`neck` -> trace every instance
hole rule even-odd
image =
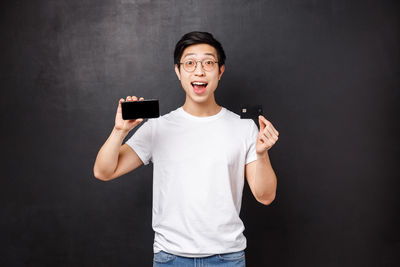
[[[187,96],[186,95],[186,100],[183,106],[182,107],[186,112],[194,116],[200,117],[204,117],[211,116],[215,115],[221,111],[222,107],[217,104],[214,97],[210,98],[209,101],[203,102],[195,102]]]

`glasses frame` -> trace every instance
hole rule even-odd
[[[184,64],[183,65],[184,70],[190,73],[195,71],[197,69],[198,63],[199,62],[201,62],[201,66],[204,71],[210,72],[214,70],[215,69],[215,65],[212,70],[207,71],[204,67],[203,62],[208,61],[212,61],[218,65],[219,62],[217,61],[208,59],[198,60],[196,60],[198,61],[192,60],[196,62],[195,68],[191,71],[188,71],[185,67],[184,63],[185,64],[188,61],[193,61],[189,59],[184,62],[179,62],[180,65]]]

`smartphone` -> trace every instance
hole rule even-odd
[[[147,99],[140,101],[126,101],[121,103],[122,111],[122,118],[125,120],[129,120],[141,118],[156,118],[160,116],[159,111],[159,101],[156,99]]]
[[[259,115],[263,115],[263,110],[262,105],[243,105],[245,104],[241,105],[240,116],[241,119],[253,119],[256,124],[258,127],[259,129],[258,117]]]

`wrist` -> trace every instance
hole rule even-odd
[[[113,131],[112,130],[113,134],[115,134],[116,135],[124,138],[129,132],[129,130],[121,129],[119,129],[114,126]]]
[[[267,159],[269,157],[268,154],[268,150],[265,151],[261,153],[256,153],[257,157],[257,159]]]

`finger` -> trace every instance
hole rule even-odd
[[[264,142],[265,145],[266,143],[267,147],[271,147],[275,144],[275,140],[271,138],[268,138],[264,136],[262,136],[262,138]]]
[[[260,117],[262,116],[259,116],[258,119],[260,128],[260,132],[264,131],[265,125],[261,118]]]
[[[259,115],[259,117],[263,122],[266,126],[269,122],[270,123],[263,115]]]
[[[260,137],[263,143],[268,146],[270,143],[269,139],[265,136],[263,135],[260,136]]]
[[[127,96],[126,99],[126,101],[132,101],[132,97],[131,96]]]
[[[139,100],[138,99],[136,96],[132,96],[132,100],[135,101]]]
[[[264,123],[269,129],[270,130],[272,130],[271,134],[272,133],[273,133],[277,135],[279,135],[279,133],[275,128],[271,122],[267,120],[264,116],[260,115],[261,118]]]
[[[129,123],[133,123],[135,126],[140,123],[144,120],[143,118],[139,118],[137,119],[133,119],[129,120],[128,119]]]
[[[122,113],[122,110],[121,103],[125,101],[122,97],[119,101],[117,111],[117,113]]]
[[[275,134],[271,128],[271,125],[269,124],[267,124],[264,130],[265,135],[270,138],[272,138],[273,134],[274,136]]]
[[[140,96],[139,101],[143,101],[144,99],[145,98],[141,97]]]
[[[279,133],[272,124],[271,122],[271,128],[273,131],[275,135],[279,136]]]
[[[274,133],[269,139],[274,145],[277,141],[278,139],[278,138]]]
[[[270,121],[268,129],[269,128],[274,134],[279,135],[279,133],[275,128],[274,126]]]

